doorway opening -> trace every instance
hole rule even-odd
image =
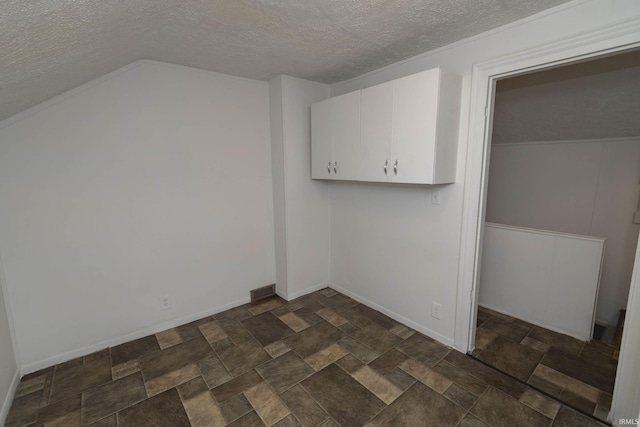
[[[496,81],[493,113],[485,225],[478,289],[474,357],[590,416],[606,422],[610,410],[620,344],[640,222],[638,193],[640,180],[640,125],[636,119],[640,114],[640,51],[632,51]]]

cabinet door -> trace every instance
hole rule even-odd
[[[403,78],[394,81],[393,141],[392,150],[392,182],[427,184],[432,184],[434,180],[434,170],[438,100],[439,69],[434,69]]]
[[[394,97],[393,91],[394,87],[393,81],[361,90],[361,127],[360,166],[360,177],[361,181],[386,182],[391,180],[392,173],[391,154],[393,109]]]
[[[332,179],[343,180],[358,180],[359,176],[360,132],[360,91],[356,91],[332,98],[331,113],[332,151],[333,164],[332,169]]]
[[[312,104],[311,109],[311,166],[313,179],[331,179],[333,176],[332,170],[327,166],[333,163],[332,154],[331,150],[332,144],[331,98]]]

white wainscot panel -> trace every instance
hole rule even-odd
[[[543,327],[584,340],[591,340],[594,317],[594,313],[598,292],[605,239],[552,232],[487,223],[484,231],[483,255],[479,294],[480,305]]]

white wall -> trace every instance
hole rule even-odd
[[[326,85],[285,76],[280,76],[270,81],[271,122],[275,225],[276,229],[276,270],[278,291],[283,297],[291,299],[327,285],[329,266],[329,241],[330,237],[328,187],[327,182],[311,180],[310,117],[310,105],[314,102],[328,98],[330,88]]]
[[[276,290],[279,295],[286,298],[288,294],[287,267],[287,240],[285,185],[284,140],[283,107],[282,78],[273,78],[269,83],[270,125],[272,172],[274,227],[274,250],[275,258]]]
[[[0,242],[18,346],[25,372],[248,301],[249,290],[275,282],[268,90],[266,83],[143,60],[32,110],[0,126]],[[173,309],[160,312],[159,296],[170,296]]]
[[[288,300],[326,286],[329,278],[329,190],[326,182],[311,180],[311,104],[329,97],[329,86],[287,76],[279,76],[269,82],[271,121],[271,153],[272,159],[276,254],[276,272],[278,293]]]
[[[0,425],[4,425],[5,420],[10,408],[19,376],[19,371],[13,344],[11,329],[9,310],[4,296],[5,292],[2,276],[1,265],[0,266]]]
[[[429,203],[430,189],[405,186],[332,183],[330,187],[332,240],[331,249],[331,281],[363,299],[387,309],[388,313],[412,322],[412,326],[447,343],[454,343],[456,301],[464,297],[457,294],[460,262],[464,249],[461,245],[463,206],[467,153],[471,148],[467,141],[471,92],[471,76],[473,64],[538,46],[581,33],[588,33],[611,24],[640,15],[640,3],[629,0],[596,0],[572,2],[526,19],[350,80],[332,86],[332,96],[363,88],[438,66],[451,70],[463,76],[463,88],[457,175],[455,184],[442,186],[442,204],[437,206]],[[443,320],[433,319],[429,314],[432,301],[443,303]]]
[[[486,219],[490,222],[576,234],[603,237],[607,239],[596,318],[599,322],[612,325],[616,324],[620,310],[626,307],[640,224],[633,224],[634,213],[637,209],[640,195],[640,138],[624,139],[538,143],[501,144],[492,146]]]
[[[484,230],[482,262],[478,301],[480,305],[521,319],[533,324],[586,341],[591,340],[605,239],[488,223]]]
[[[458,214],[451,198],[451,186],[442,186],[442,205],[431,205],[430,187],[378,184],[332,183],[331,188],[331,282],[340,288],[378,306],[397,318],[448,344],[452,343],[453,333],[455,298],[455,286],[457,274],[457,246],[459,222],[454,223]],[[443,305],[442,320],[437,320],[430,316],[431,300]]]

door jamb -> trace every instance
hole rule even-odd
[[[467,151],[467,161],[464,186],[465,190],[462,225],[454,346],[465,353],[474,350],[479,277],[482,253],[483,227],[485,218],[491,134],[493,118],[495,89],[496,83],[500,79],[533,72],[614,54],[640,47],[640,19],[636,18],[595,31],[592,31],[569,38],[473,65],[471,81],[471,94],[469,132]],[[617,387],[614,391],[612,409],[619,403],[624,406],[624,402],[617,402],[617,398],[622,401],[631,398],[636,390],[625,393]],[[625,363],[624,353],[620,354],[620,364]]]

